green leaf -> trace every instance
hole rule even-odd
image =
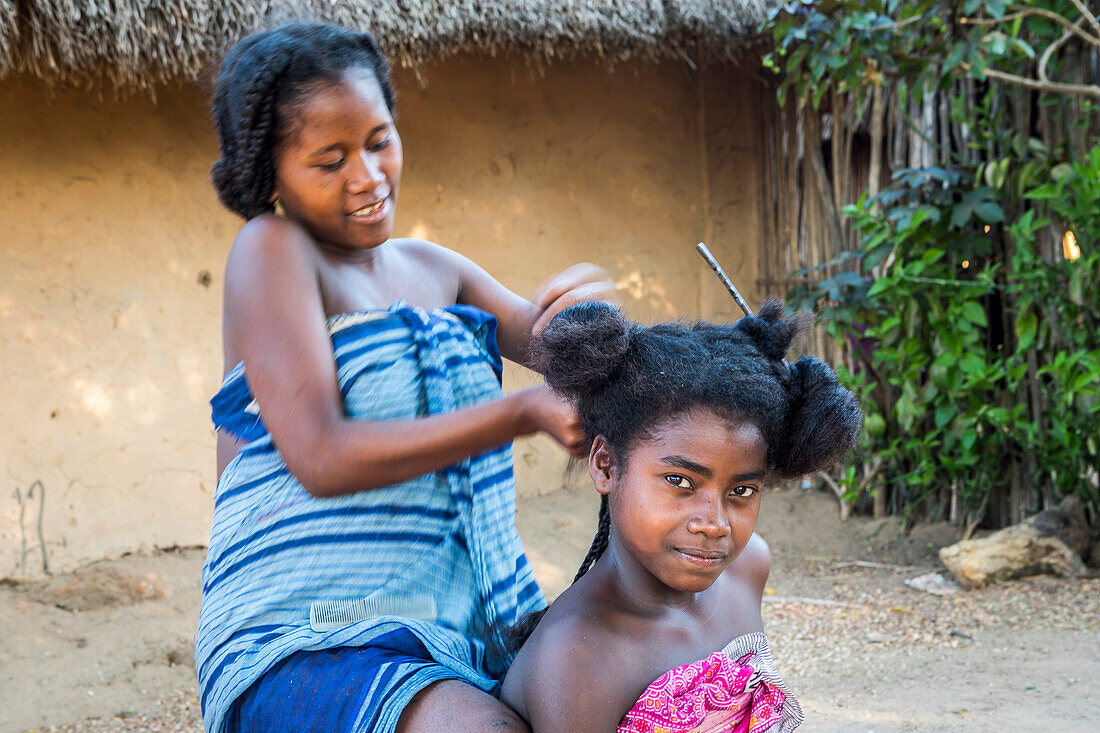
[[[1003,209],[998,203],[991,201],[984,201],[975,205],[973,209],[978,218],[987,223],[999,223],[1005,220],[1005,215]]]
[[[937,428],[942,428],[952,420],[957,413],[955,406],[950,404],[938,406],[935,412],[934,421]]]
[[[960,229],[968,223],[972,214],[972,205],[964,202],[956,205],[952,208],[951,223],[955,228]]]
[[[970,322],[978,326],[985,327],[988,323],[985,311],[980,304],[975,301],[968,301],[962,304],[963,317]]]
[[[1017,338],[1017,351],[1022,352],[1027,351],[1031,347],[1035,340],[1037,331],[1038,319],[1034,312],[1030,311],[1017,318],[1015,325],[1015,329]]]
[[[873,299],[884,292],[893,284],[892,280],[885,278],[880,278],[875,280],[868,291],[867,297]]]
[[[962,355],[960,362],[960,366],[965,375],[971,377],[975,377],[985,374],[986,365],[982,358],[972,352],[968,352]]]
[[[1073,391],[1078,392],[1083,390],[1091,383],[1097,381],[1097,375],[1092,373],[1087,373],[1079,376],[1077,378],[1074,382],[1072,388]]]
[[[933,362],[933,366],[940,368],[947,368],[954,364],[957,359],[956,355],[950,352],[944,351],[937,355]]]
[[[1006,408],[1000,407],[993,407],[986,411],[986,416],[992,424],[998,427],[1003,427],[1007,424],[1009,417],[1009,412]]]

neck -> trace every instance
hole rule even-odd
[[[607,549],[593,570],[601,572],[602,579],[625,606],[640,615],[654,615],[671,610],[689,610],[695,606],[699,597],[698,593],[675,590],[664,583],[638,562],[618,540],[613,529]]]
[[[307,231],[324,257],[334,264],[352,264],[369,271],[377,267],[383,257],[384,251],[392,238],[377,245],[365,248],[351,247],[338,243],[329,241],[319,236],[301,219],[289,211],[284,213],[285,218],[297,223]]]
[[[335,264],[347,264],[354,265],[369,272],[379,266],[383,257],[383,250],[390,240],[368,249],[352,248],[317,239],[317,245],[326,259]]]

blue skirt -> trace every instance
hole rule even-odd
[[[426,647],[410,631],[398,630],[385,635],[366,647],[339,647],[316,651],[298,651],[271,667],[232,704],[226,719],[225,733],[261,733],[284,731],[327,733],[388,733],[393,731],[403,710],[417,693],[435,681],[461,678],[454,672],[434,661]]]

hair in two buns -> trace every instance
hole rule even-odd
[[[576,402],[587,439],[604,436],[617,460],[625,464],[635,441],[646,438],[670,419],[696,409],[706,409],[730,420],[754,424],[766,441],[769,472],[785,480],[828,468],[855,443],[862,417],[855,396],[839,384],[834,370],[814,357],[803,357],[790,366],[784,360],[793,338],[805,327],[807,313],[785,320],[782,303],[770,299],[755,317],[741,318],[736,324],[672,323],[644,326],[629,322],[617,308],[601,302],[585,302],[560,312],[533,343],[533,360],[554,390]],[[605,549],[610,529],[610,515],[605,496],[601,504],[599,531],[577,577],[583,575]]]
[[[784,320],[782,303],[770,299],[755,317],[744,317],[735,324],[675,323],[642,326],[629,322],[619,310],[603,302],[585,302],[561,311],[532,343],[533,363],[554,390],[576,402],[588,441],[603,435],[621,466],[628,462],[631,448],[673,418],[696,409],[707,409],[732,421],[746,421],[756,426],[766,440],[769,471],[781,478],[792,478],[828,468],[854,444],[863,417],[854,394],[839,385],[835,371],[816,358],[804,357],[789,366],[784,360],[793,338],[807,325],[808,313]],[[601,498],[598,530],[575,579],[579,579],[602,555],[610,538],[611,519],[607,495]],[[535,628],[545,611],[529,614],[505,632],[506,647],[514,653]]]

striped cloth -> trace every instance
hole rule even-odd
[[[413,633],[439,667],[401,679],[376,680],[370,700],[407,699],[434,680],[454,676],[492,693],[507,664],[499,633],[527,613],[545,606],[514,527],[514,488],[510,446],[487,451],[442,470],[389,487],[324,499],[311,497],[287,469],[261,419],[241,365],[236,366],[212,401],[214,424],[247,442],[223,473],[217,487],[210,544],[202,575],[203,600],[196,640],[196,661],[206,733],[221,733],[229,706],[266,671],[295,652],[366,646],[398,630]],[[349,417],[366,420],[404,420],[466,408],[499,397],[501,366],[493,316],[467,305],[429,312],[398,303],[390,308],[342,314],[328,321],[339,383]],[[373,730],[393,730],[399,709],[377,725]]]

